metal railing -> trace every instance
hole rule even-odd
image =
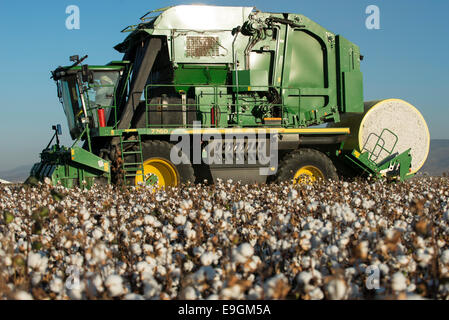
[[[239,89],[246,87],[242,85],[207,85],[190,84],[148,84],[145,89],[145,123],[147,128],[154,127],[182,127],[184,128],[193,127],[193,123],[188,121],[184,121],[177,123],[163,123],[162,117],[159,123],[152,123],[151,115],[153,114],[157,117],[177,112],[185,112],[185,119],[192,119],[192,113],[195,113],[194,119],[201,122],[203,127],[218,127],[222,121],[223,117],[228,118],[230,115],[229,124],[239,126],[243,117],[257,118],[254,114],[246,112],[249,105],[253,106],[255,105],[264,106],[268,109],[278,108],[278,113],[275,117],[280,118],[280,123],[273,124],[273,126],[285,125],[284,112],[283,104],[273,104],[255,95],[250,98]],[[197,88],[195,95],[195,103],[171,103],[160,101],[156,103],[151,103],[151,92],[161,88],[170,88],[175,89],[175,87],[181,88],[190,87]],[[250,91],[266,91],[270,88],[276,88],[271,86],[251,86]],[[226,96],[234,92],[234,98],[224,102],[222,98]],[[300,89],[295,89],[289,88],[289,90],[297,91],[298,97],[300,101]],[[211,97],[203,104],[204,97]],[[262,122],[253,124],[258,127]],[[171,97],[167,95],[168,101]],[[265,123],[264,126],[271,126]],[[224,124],[228,126],[228,121]]]
[[[382,160],[392,155],[393,152],[396,146],[398,141],[398,137],[395,133],[388,129],[384,128],[380,135],[373,133],[369,133],[368,137],[363,146],[361,151],[364,152],[364,151],[369,152],[369,160],[375,163],[380,160]],[[393,137],[394,141],[391,145],[393,147],[386,147],[386,142],[385,133],[389,133]],[[372,149],[368,148],[368,145],[372,136],[378,139],[377,140]],[[379,159],[383,151],[388,155]]]

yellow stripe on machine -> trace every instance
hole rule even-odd
[[[272,133],[274,132],[288,134],[350,134],[350,128],[228,128],[226,129],[206,128],[203,129],[188,129],[183,131],[188,134],[223,134],[230,133],[234,134],[249,133]]]

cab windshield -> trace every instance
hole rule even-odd
[[[93,71],[93,81],[89,84],[87,94],[88,94],[89,108],[94,119],[94,123],[97,124],[98,123],[97,118],[98,116],[96,111],[99,107],[105,110],[105,114],[106,122],[108,122],[110,116],[114,106],[116,105],[115,100],[115,90],[119,77],[119,71]]]
[[[114,93],[115,87],[119,77],[119,71],[93,71],[93,82],[89,84],[89,88],[88,92],[90,108],[99,107],[110,107],[115,105],[114,98]]]
[[[80,133],[80,131],[77,125],[77,120],[78,116],[82,113],[82,105],[79,92],[78,87],[76,83],[76,75],[70,75],[61,80],[58,89],[60,90],[60,94],[62,105],[68,121],[68,125],[70,133],[73,139]]]

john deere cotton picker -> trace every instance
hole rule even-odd
[[[52,72],[74,144],[70,148],[51,143],[41,152],[41,161],[33,166],[30,175],[42,181],[46,176],[52,183],[70,187],[90,187],[94,182],[133,185],[175,186],[181,183],[229,178],[244,182],[315,181],[321,179],[337,179],[339,175],[361,175],[405,180],[413,176],[424,164],[429,148],[429,132],[425,121],[417,109],[398,98],[364,103],[361,64],[362,57],[358,46],[300,14],[261,12],[252,7],[225,7],[198,5],[180,5],[148,12],[137,23],[122,30],[129,35],[114,48],[123,54],[123,59],[103,65],[87,65],[85,57],[71,56],[72,65],[58,68]],[[273,163],[260,161],[262,152],[280,160]],[[181,140],[188,144],[189,148],[180,148],[178,144]],[[56,138],[60,133],[60,126],[54,126]],[[212,157],[223,161],[210,161]]]

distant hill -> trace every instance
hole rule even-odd
[[[11,182],[23,182],[28,178],[32,165],[30,164],[31,165],[26,165],[20,166],[14,169],[6,171],[0,171],[0,178]]]
[[[420,171],[421,174],[427,174],[433,176],[440,176],[444,173],[449,174],[449,140],[431,140],[430,152],[427,160],[424,166]],[[13,182],[22,182],[26,180],[29,175],[32,166],[31,164],[18,167],[12,170],[6,171],[0,171],[0,179],[2,179]]]
[[[432,176],[440,176],[444,173],[449,174],[449,140],[431,140],[430,151],[427,161],[423,167],[420,172],[428,174]]]

